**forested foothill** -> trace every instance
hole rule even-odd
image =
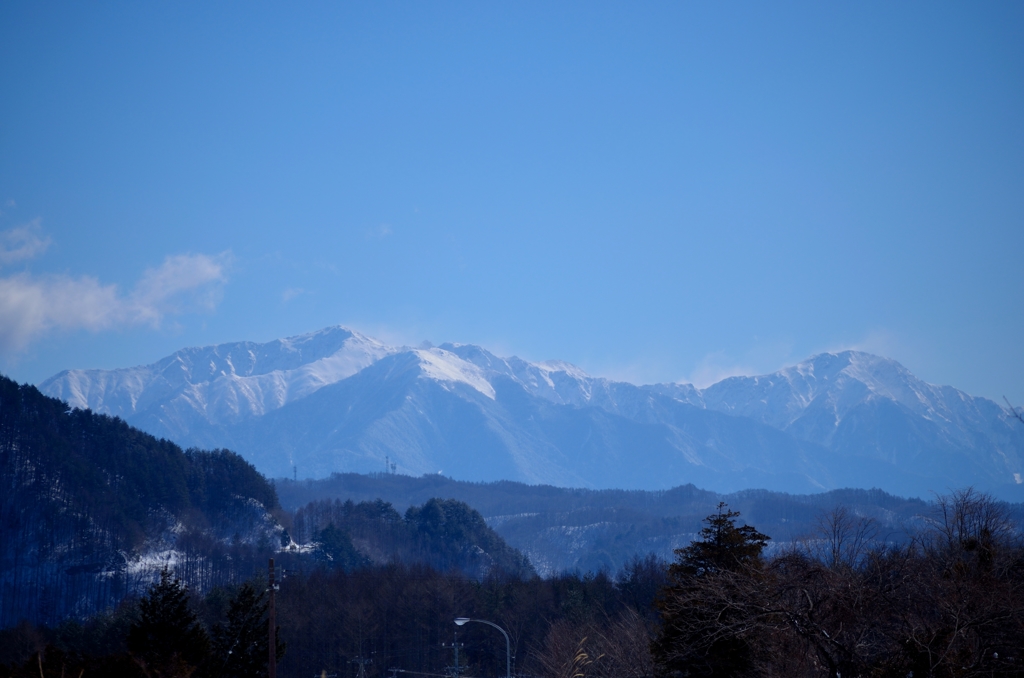
[[[69,407],[63,401],[44,396],[33,387],[0,377],[0,547],[0,628],[24,619],[49,623],[102,611],[144,588],[169,558],[190,585],[206,588],[217,582],[245,579],[270,555],[280,527],[274,513],[281,513],[274,487],[239,455],[226,451],[184,451],[169,441],[157,439],[125,424],[122,420]]]
[[[166,565],[192,590],[204,591],[245,581],[264,568],[269,557],[282,550],[290,566],[352,569],[373,564],[416,562],[442,570],[455,569],[479,579],[495,568],[520,576],[533,574],[528,560],[492,531],[477,512],[458,501],[433,499],[400,514],[385,502],[314,502],[292,515],[280,509],[274,486],[241,457],[229,451],[185,450],[136,430],[119,419],[69,407],[62,401],[44,396],[34,388],[0,377],[0,474],[5,490],[0,501],[0,629],[24,620],[52,625],[70,617],[82,618],[110,608],[125,598],[140,595]],[[287,532],[297,528],[298,544]]]
[[[930,525],[899,546],[877,540],[877,525],[840,507],[822,516],[817,536],[768,556],[769,538],[723,503],[705,519],[701,534],[668,564],[653,557],[635,559],[619,573],[569,573],[543,578],[494,570],[480,581],[458,571],[398,563],[347,567],[282,551],[285,575],[277,595],[281,675],[356,675],[361,664],[370,676],[452,674],[454,643],[460,646],[459,672],[467,676],[502,675],[505,657],[504,638],[484,625],[453,626],[456,616],[492,620],[509,631],[517,675],[562,678],[765,676],[817,677],[858,676],[1024,676],[1024,544],[1001,504],[969,490],[941,497]],[[189,593],[166,573],[141,601],[127,601],[111,613],[46,629],[24,625],[1,632],[0,659],[6,675],[50,677],[88,670],[90,675],[259,675],[265,668],[266,633],[265,580]],[[234,652],[247,652],[251,673],[233,673]]]
[[[879,539],[901,544],[932,521],[933,501],[893,496],[880,490],[842,489],[811,495],[798,495],[754,489],[724,495],[686,485],[663,491],[599,490],[532,485],[508,481],[488,483],[460,481],[438,475],[415,477],[389,473],[369,474],[336,474],[320,480],[274,480],[282,506],[291,512],[312,501],[340,498],[356,501],[386,500],[400,510],[438,496],[461,500],[480,512],[490,526],[510,545],[525,553],[542,577],[568,570],[617,572],[638,553],[654,553],[664,560],[672,560],[676,549],[688,545],[702,528],[702,520],[722,501],[742,513],[745,519],[773,537],[768,547],[770,552],[790,545],[815,532],[821,515],[840,505],[862,517],[871,518],[878,527]],[[1004,504],[1010,518],[1024,525],[1024,504]],[[936,488],[943,494],[950,488]]]
[[[332,566],[350,570],[361,565],[382,565],[396,562],[424,564],[441,571],[458,570],[475,579],[483,579],[494,569],[524,578],[535,574],[527,558],[504,542],[486,523],[480,514],[463,502],[431,498],[421,506],[410,506],[403,516],[389,503],[379,499],[356,504],[351,501],[331,500],[314,501],[296,511],[292,520],[292,536],[300,544],[318,544],[314,554]]]
[[[267,559],[276,558],[279,576],[276,600],[280,676],[366,675],[503,675],[505,638],[484,624],[453,625],[456,617],[490,620],[509,631],[516,675],[558,678],[741,676],[1024,676],[1024,549],[1015,506],[969,490],[947,493],[928,503],[869,491],[842,491],[807,498],[754,491],[722,496],[687,486],[659,493],[570,490],[505,483],[463,484],[442,477],[336,476],[323,482],[269,482],[232,452],[187,450],[139,432],[117,419],[68,408],[64,403],[0,377],[0,469],[3,473],[0,653],[0,678],[87,676],[265,676],[268,648]],[[516,535],[554,530],[600,553],[591,567],[543,572],[499,534],[512,523]],[[602,520],[636,523],[633,533],[608,532],[598,540],[582,529]],[[679,540],[667,559],[637,545],[657,545],[658,528]]]

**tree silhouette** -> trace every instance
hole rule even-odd
[[[651,648],[657,673],[666,676],[688,676],[727,677],[751,674],[755,666],[752,638],[754,627],[750,612],[753,606],[733,604],[739,600],[749,604],[755,591],[749,585],[757,579],[750,575],[761,568],[761,554],[769,538],[750,526],[737,526],[735,520],[741,514],[729,510],[722,501],[716,513],[708,516],[697,540],[676,552],[678,560],[669,567],[670,585],[664,589],[658,604],[662,619],[662,629]]]
[[[266,674],[268,663],[268,624],[267,613],[268,603],[265,590],[251,582],[246,582],[240,588],[229,604],[226,622],[215,629],[213,633],[214,659],[212,663],[217,669],[214,673],[225,678],[256,678]],[[277,633],[276,657],[281,658],[285,650],[285,646]]]
[[[201,673],[208,661],[210,652],[210,639],[194,612],[190,609],[187,591],[180,581],[172,576],[168,569],[164,568],[161,572],[159,583],[152,585],[148,595],[139,602],[139,618],[129,631],[127,641],[128,649],[145,674],[151,678],[183,678]]]
[[[717,513],[707,516],[704,521],[707,525],[700,532],[700,538],[684,548],[675,550],[678,560],[670,568],[670,574],[676,577],[697,576],[725,571],[736,571],[744,567],[759,564],[761,554],[770,538],[749,525],[739,526],[735,525],[735,519],[740,516],[739,512],[727,510],[726,502],[719,502]]]

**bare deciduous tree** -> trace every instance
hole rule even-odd
[[[877,522],[872,519],[858,516],[845,506],[839,505],[822,515],[817,519],[818,535],[806,542],[805,548],[829,567],[834,569],[856,567],[874,545],[879,531]]]

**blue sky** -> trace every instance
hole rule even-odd
[[[1018,3],[392,3],[23,3],[0,5],[0,370],[18,380],[36,382],[64,368],[113,367],[149,363],[181,347],[247,339],[263,341],[341,323],[391,342],[470,342],[531,359],[565,359],[595,374],[636,381],[712,381],[727,374],[768,372],[824,350],[859,348],[895,358],[926,380],[1024,404],[1024,7]]]

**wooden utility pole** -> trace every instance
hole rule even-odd
[[[276,625],[275,602],[275,593],[276,589],[275,580],[274,558],[269,558],[269,588],[268,615],[269,637],[269,645],[268,678],[276,678]]]

